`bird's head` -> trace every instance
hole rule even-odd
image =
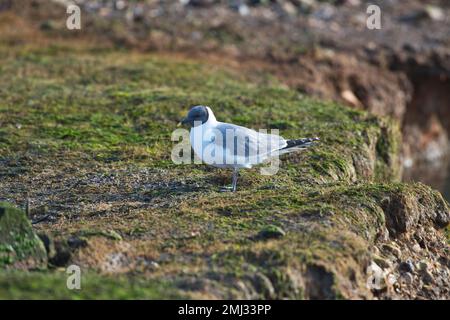
[[[180,121],[179,125],[186,124],[187,124],[191,127],[192,127],[203,124],[208,121],[209,117],[212,112],[210,108],[206,106],[199,105],[191,108],[188,113],[187,116]]]

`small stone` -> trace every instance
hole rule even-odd
[[[386,287],[386,283],[383,271],[373,260],[372,263],[367,267],[366,272],[368,276],[366,284],[367,288],[371,289],[372,290],[381,290],[385,288]]]
[[[394,285],[397,281],[397,277],[393,274],[392,273],[388,275],[387,278],[387,283],[390,285]]]
[[[126,2],[123,0],[118,0],[115,2],[115,6],[116,10],[122,10],[126,8]]]
[[[403,162],[404,167],[407,168],[411,168],[414,164],[414,160],[411,158],[406,158]]]
[[[190,238],[194,238],[199,236],[201,233],[198,231],[192,231],[188,237]]]
[[[377,48],[377,44],[375,42],[371,41],[367,43],[365,47],[367,50],[372,51],[376,50]],[[364,21],[365,19],[365,14],[364,16]]]
[[[421,250],[421,248],[419,244],[417,243],[413,245],[412,250],[417,253],[419,253]]]
[[[358,6],[362,3],[361,2],[360,0],[345,0],[342,2],[344,5],[353,6]]]
[[[88,244],[87,239],[83,237],[71,236],[67,241],[68,246],[73,249],[82,248],[86,247]]]
[[[143,20],[144,16],[144,9],[143,7],[138,5],[139,6],[134,7],[132,13],[133,20],[136,22],[141,21]]]
[[[434,281],[432,274],[428,271],[423,271],[422,274],[422,279],[424,283],[429,284],[433,283],[433,279]]]
[[[380,254],[380,251],[378,247],[374,246],[373,249],[373,254],[378,255]]]
[[[47,21],[43,21],[40,25],[40,29],[44,31],[50,31],[56,29],[55,22],[51,20],[45,20]]]
[[[421,271],[426,271],[428,268],[428,263],[424,260],[420,261],[417,265],[418,269]]]
[[[414,270],[414,266],[412,262],[409,259],[405,261],[400,263],[399,268],[399,270],[407,273],[409,272],[413,272]]]
[[[387,251],[388,251],[393,254],[396,258],[400,258],[401,256],[401,251],[398,247],[393,244],[384,244],[382,248]]]
[[[262,239],[271,239],[284,237],[286,234],[284,230],[283,231],[280,227],[273,225],[271,225],[266,227],[258,233],[257,238]]]
[[[361,102],[351,90],[345,90],[341,92],[341,97],[347,102],[353,106],[357,107],[361,105]]]
[[[241,4],[240,6],[239,4],[238,11],[241,16],[246,16],[250,14],[250,10],[249,7],[245,4]]]
[[[426,13],[428,17],[432,20],[438,21],[442,21],[445,19],[445,15],[442,9],[438,7],[434,6],[427,6],[425,10]]]
[[[441,293],[441,291],[440,287],[436,286],[433,286],[432,290],[436,297],[439,297]]]
[[[377,255],[373,255],[372,259],[373,259],[374,262],[382,268],[384,269],[388,269],[392,267],[392,263],[389,260]]]
[[[317,8],[317,2],[316,4],[315,0],[297,0],[296,3],[298,7],[298,9],[304,13],[310,13],[316,6]]]
[[[325,21],[327,21],[331,20],[334,16],[336,12],[336,8],[333,6],[329,4],[325,4],[321,6],[316,10],[313,13],[314,18]]]
[[[412,284],[414,279],[412,274],[408,272],[407,272],[401,275],[401,282],[408,285]]]
[[[288,14],[288,15],[293,16],[297,14],[297,10],[295,6],[290,2],[283,2],[282,5],[283,10]]]
[[[102,8],[100,8],[99,12],[98,10],[98,14],[102,17],[106,17],[110,16],[112,11],[111,10],[110,8],[104,7]]]

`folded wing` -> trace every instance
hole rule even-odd
[[[283,137],[273,134],[269,134],[262,132],[258,132],[254,130],[232,124],[222,123],[216,127],[217,131],[214,141],[217,148],[222,148],[223,152],[224,160],[227,163],[236,163],[245,166],[257,164],[262,162],[271,156],[272,153],[287,146],[287,142]]]

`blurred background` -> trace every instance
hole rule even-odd
[[[327,100],[332,100],[379,115],[393,117],[401,124],[403,139],[402,147],[403,179],[407,181],[421,181],[443,192],[446,199],[450,199],[449,155],[450,113],[450,0],[423,1],[415,0],[408,1],[392,0],[374,1],[352,0],[259,0],[238,1],[210,0],[183,0],[171,1],[143,0],[0,0],[0,40],[11,46],[37,40],[42,34],[51,39],[77,39],[95,43],[99,49],[155,51],[211,61],[218,64],[238,69],[249,76],[259,73],[273,74],[279,81],[303,94]],[[68,30],[65,26],[68,15],[66,9],[68,4],[77,4],[81,9],[82,30]],[[369,30],[366,26],[368,4],[378,5],[381,9],[381,30]],[[51,41],[43,41],[41,45],[51,47]]]

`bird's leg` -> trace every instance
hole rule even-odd
[[[225,186],[220,189],[221,192],[234,192],[236,191],[237,183],[238,173],[238,169],[236,168],[234,168],[232,179],[232,185],[230,186]]]
[[[234,192],[236,191],[238,175],[238,168],[234,168],[233,172],[232,185],[232,191]]]

